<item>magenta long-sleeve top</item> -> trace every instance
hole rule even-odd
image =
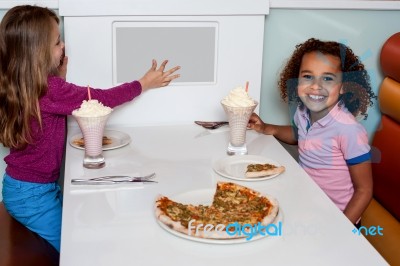
[[[66,119],[67,115],[71,115],[72,111],[80,107],[83,100],[88,100],[88,95],[87,88],[79,86],[69,83],[62,79],[57,77],[49,77],[48,82],[48,91],[39,101],[42,123],[41,129],[37,121],[32,121],[31,125],[34,141],[23,149],[10,149],[10,154],[4,158],[7,165],[6,170],[7,174],[18,180],[39,183],[44,183],[55,182],[59,177],[61,164],[65,147],[66,127]],[[108,89],[95,89],[91,88],[91,95],[92,99],[96,99],[104,105],[113,108],[131,100],[142,93],[142,89],[141,85],[137,80]]]

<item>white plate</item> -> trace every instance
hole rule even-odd
[[[176,231],[172,229],[168,226],[156,219],[159,225],[164,229],[170,233],[176,236],[189,240],[197,242],[215,244],[235,244],[251,242],[257,240],[268,237],[272,237],[274,238],[280,236],[270,236],[266,235],[264,236],[259,234],[255,236],[250,240],[247,240],[246,237],[241,238],[229,239],[211,239],[201,238],[193,236]],[[187,192],[170,197],[171,200],[185,204],[190,204],[197,205],[201,204],[206,205],[211,205],[214,195],[216,189],[204,189],[202,190],[198,190]],[[277,226],[279,226],[279,221],[282,227],[283,215],[281,209],[279,208],[278,214],[273,223]]]
[[[233,156],[225,157],[214,162],[213,167],[214,171],[224,177],[231,179],[242,181],[257,181],[270,179],[275,177],[280,174],[277,174],[260,177],[251,178],[245,177],[245,173],[249,164],[272,164],[277,166],[281,166],[277,161],[272,160],[265,157],[254,155],[235,155]]]
[[[111,144],[105,145],[102,147],[104,151],[106,150],[110,150],[119,148],[128,145],[131,141],[131,139],[129,135],[123,132],[114,130],[105,130],[103,135],[111,139]],[[82,138],[82,134],[80,133],[71,137],[69,142],[72,147],[83,150],[85,148],[75,144],[74,141]]]

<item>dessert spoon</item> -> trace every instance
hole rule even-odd
[[[227,121],[195,121],[196,124],[201,126],[207,129],[216,129],[222,126],[227,125],[230,123]]]

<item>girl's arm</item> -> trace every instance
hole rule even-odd
[[[293,144],[291,145],[297,144],[297,140],[294,133],[293,128],[292,126],[288,126],[284,125],[284,126],[268,124],[264,123],[261,119],[257,114],[253,113],[249,119],[248,128],[252,129],[260,133],[268,135],[272,135],[278,139],[279,140],[288,144]]]
[[[372,172],[370,160],[362,163],[351,166],[349,166],[349,169],[353,184],[354,188],[354,192],[353,196],[346,207],[344,213],[351,222],[355,224],[361,216],[365,210],[372,199],[373,189]]]

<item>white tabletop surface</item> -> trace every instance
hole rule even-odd
[[[106,166],[99,170],[91,170],[83,168],[82,163],[84,152],[67,144],[66,155],[61,252],[61,265],[94,265],[98,266],[139,265],[302,265],[388,265],[363,236],[352,232],[354,227],[301,168],[296,162],[274,137],[258,134],[252,131],[247,131],[247,142],[249,155],[260,155],[278,162],[286,167],[286,171],[277,177],[267,180],[252,182],[231,180],[218,175],[212,168],[214,162],[225,157],[229,136],[228,127],[213,131],[208,131],[196,125],[184,125],[180,126],[158,126],[109,128],[129,134],[132,140],[130,144],[121,148],[105,151]],[[194,199],[197,192],[205,189],[214,190],[217,181],[232,181],[273,196],[279,201],[282,218],[282,236],[269,236],[258,240],[235,244],[200,243],[177,236],[165,230],[157,223],[154,213],[154,202],[157,195],[162,194],[171,197],[193,191]],[[110,174],[147,174],[155,171],[157,184],[131,184],[111,186],[83,186],[71,185],[71,178],[86,178]],[[79,131],[79,128],[69,127],[68,140]]]

